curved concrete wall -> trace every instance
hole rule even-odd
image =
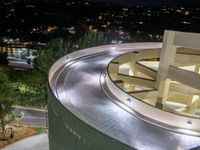
[[[109,137],[93,128],[89,126],[80,120],[65,108],[57,99],[49,88],[48,93],[48,104],[49,126],[49,144],[50,150],[133,150],[133,148],[126,145],[110,137]]]
[[[129,150],[133,148],[126,145],[108,136],[89,126],[78,118],[65,108],[62,104],[58,99],[55,91],[56,85],[56,78],[60,69],[62,69],[62,66],[69,64],[78,59],[91,55],[109,51],[133,50],[154,49],[161,48],[161,43],[133,43],[127,44],[115,45],[115,47],[112,45],[108,45],[90,48],[75,52],[65,56],[58,60],[51,68],[49,72],[48,81],[48,102],[49,124],[49,136],[50,150],[108,150]],[[147,116],[152,119],[155,120],[154,116],[162,120],[156,120],[166,124],[166,119],[171,122],[171,124],[175,123],[177,127],[185,128],[187,120],[191,120],[194,126],[194,130],[200,130],[199,125],[199,120],[194,120],[188,117],[178,116],[152,107],[142,102],[132,98],[135,102],[135,111],[142,111],[144,116]],[[108,86],[114,95],[123,102],[127,103],[126,99],[130,97],[116,86],[111,80],[108,76],[106,78]]]
[[[86,49],[75,52],[65,56],[56,61],[49,71],[48,80],[48,102],[49,124],[49,136],[50,150],[108,150],[129,150],[133,148],[126,145],[104,134],[89,126],[85,123],[79,119],[64,107],[57,98],[55,90],[56,86],[56,78],[60,69],[62,69],[62,66],[72,63],[75,60],[91,55],[109,51],[134,50],[132,49],[139,50],[146,49],[161,48],[161,43],[132,43],[130,44],[121,44],[114,47],[111,45],[100,46]]]
[[[56,78],[60,69],[62,69],[62,65],[63,66],[74,62],[73,61],[87,56],[104,52],[111,51],[131,50],[135,49],[139,50],[144,49],[161,48],[161,43],[131,43],[129,44],[123,44],[112,46],[114,45],[107,45],[95,47],[90,48],[78,51],[65,56],[56,61],[49,71],[48,80],[48,103],[49,125],[49,144],[50,150],[132,150],[133,148],[126,145],[106,135],[87,125],[87,124],[80,120],[63,106],[57,98],[55,93],[56,83]]]

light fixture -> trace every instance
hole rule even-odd
[[[106,73],[104,73],[103,75],[104,79],[106,77]]]
[[[116,46],[114,44],[111,49],[114,50],[116,49]]]
[[[187,126],[188,128],[192,126],[192,123],[189,119],[187,122]]]
[[[129,98],[125,99],[129,102],[131,102],[131,99]]]

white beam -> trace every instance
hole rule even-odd
[[[200,91],[196,89],[186,85],[178,83],[170,83],[170,91],[172,91],[178,93],[182,93],[186,95],[200,95]]]
[[[198,50],[191,49],[183,47],[177,47],[177,53],[190,54],[195,54],[200,55],[200,51]]]
[[[131,84],[144,86],[152,88],[155,88],[155,80],[154,80],[143,78],[132,76],[130,76],[122,74],[118,74],[117,78],[119,79],[117,80],[121,80],[125,82],[126,83]]]
[[[167,99],[167,97],[169,90],[169,80],[167,78],[168,71],[169,67],[169,65],[173,64],[175,57],[176,52],[176,48],[173,44],[175,35],[175,32],[173,31],[165,31],[164,35],[163,44],[163,45],[160,56],[160,61],[157,75],[156,82],[156,88],[157,88],[159,92],[158,93],[158,103],[163,104],[164,104]]]
[[[192,72],[188,71],[172,66],[170,66],[169,69],[168,74],[168,78],[172,79],[170,80],[175,80],[181,83],[189,86],[200,90],[200,74],[199,74]]]
[[[149,99],[155,99],[158,95],[158,91],[143,91],[145,92],[134,93],[129,95],[133,95],[132,96],[142,100]]]
[[[177,53],[175,58],[175,62],[177,63],[192,64],[200,64],[200,55],[193,54],[189,54]]]
[[[135,69],[139,71],[140,72],[141,72],[146,75],[150,77],[155,79],[157,75],[157,71],[154,70],[145,66],[144,65],[137,62],[135,65]]]
[[[200,51],[200,34],[194,33],[178,32],[176,32],[173,44],[177,46],[185,47],[186,48],[198,50]]]

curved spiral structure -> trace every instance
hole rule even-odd
[[[159,90],[156,85],[157,76],[158,76],[154,67],[157,62],[160,55],[161,43],[133,43],[134,44],[109,45],[90,48],[73,53],[63,57],[56,62],[52,67],[49,73],[48,107],[49,113],[49,134],[50,150],[56,150],[54,149],[64,150],[68,149],[73,150],[81,149],[82,150],[108,150],[106,149],[117,150],[144,149],[190,149],[200,145],[199,128],[198,124],[199,122],[198,113],[196,117],[186,115],[184,116],[175,110],[171,113],[170,105],[165,106],[164,111],[158,106],[154,100]],[[154,63],[149,66],[146,65],[147,62]],[[189,120],[191,125],[187,127]],[[195,89],[193,86],[191,89]]]

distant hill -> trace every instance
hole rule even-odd
[[[102,1],[109,2],[118,3],[126,5],[132,5],[136,4],[143,5],[160,5],[164,4],[167,5],[171,5],[176,4],[174,5],[181,4],[200,4],[200,0],[153,0],[155,1],[149,0],[89,0],[92,1]]]

